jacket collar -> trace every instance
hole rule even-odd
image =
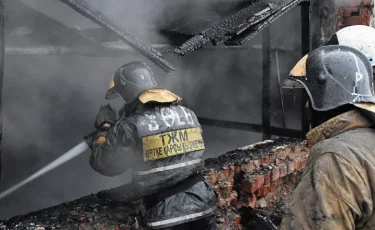
[[[350,130],[369,127],[373,125],[373,123],[361,114],[360,110],[353,110],[346,112],[335,117],[327,121],[311,130],[306,136],[309,145],[312,146],[323,140],[333,137]]]
[[[132,102],[133,103],[126,104],[120,109],[119,114],[120,117],[126,117],[135,112],[143,107],[143,105],[138,99]]]

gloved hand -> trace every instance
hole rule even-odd
[[[100,139],[97,138],[105,137],[106,135],[106,131],[102,130],[97,130],[85,136],[84,137],[85,142],[86,142],[91,149],[92,149],[93,144],[95,141],[100,142]]]
[[[95,131],[83,137],[85,141],[90,148],[92,148],[92,146],[93,140],[98,131]]]
[[[109,104],[106,105],[101,107],[95,121],[95,128],[99,130],[100,129],[101,129],[104,124],[107,123],[111,124],[111,125],[115,124],[116,120],[116,112],[114,109],[113,110]]]

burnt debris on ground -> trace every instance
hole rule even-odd
[[[202,172],[207,181],[213,186],[218,196],[218,208],[216,216],[219,229],[265,229],[272,229],[279,224],[282,217],[287,209],[287,204],[298,181],[307,158],[308,150],[305,143],[300,140],[287,138],[278,138],[231,151],[215,159],[208,159]],[[138,219],[145,211],[141,199],[141,194],[133,189],[132,185],[128,184],[117,188],[100,192],[66,203],[39,211],[30,213],[26,215],[14,217],[0,222],[0,230],[26,230],[70,229],[99,229],[103,230],[110,229],[137,229]]]

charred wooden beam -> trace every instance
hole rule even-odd
[[[258,1],[251,5],[244,8],[212,26],[212,27],[202,32],[198,35],[188,40],[180,46],[175,50],[176,53],[182,56],[200,48],[205,44],[211,41],[218,43],[224,42],[241,33],[245,30],[252,27],[253,25],[257,25],[257,23],[271,15],[271,13],[275,11],[278,12],[283,6],[283,2],[277,1],[268,1],[268,4],[264,4],[264,1]],[[302,0],[294,0],[299,2]]]
[[[2,113],[3,115],[2,108],[2,91],[3,87],[4,67],[4,57],[5,59],[4,51],[5,41],[4,36],[5,20],[4,13],[5,15],[4,6],[4,1],[6,0],[0,0],[0,178],[1,180],[1,175],[2,155]]]
[[[167,72],[175,70],[171,63],[164,59],[160,52],[159,52],[150,46],[145,44],[134,36],[109,19],[109,18],[99,11],[93,9],[93,7],[83,0],[59,0],[64,3],[82,15],[88,18],[93,21],[93,22],[115,34],[133,48],[138,51],[150,60]]]
[[[303,56],[309,53],[310,49],[310,2],[308,1],[304,1],[306,2],[301,3],[301,36],[302,52],[302,56]],[[304,89],[300,89],[302,97],[301,104],[302,113],[301,126],[302,131],[305,135],[309,131],[310,127],[308,116],[304,108],[305,108],[305,104],[308,100],[308,96]]]
[[[263,67],[262,88],[262,116],[263,136],[262,140],[266,140],[271,138],[271,133],[270,129],[271,123],[271,82],[272,66],[271,49],[270,51],[271,43],[271,28],[267,27],[262,33],[263,59],[262,63]]]
[[[5,46],[5,55],[76,55],[94,57],[117,57],[126,55],[132,52],[136,52],[134,49],[127,45],[107,44],[109,45],[103,45],[104,49],[95,49],[88,47],[75,46],[53,45],[14,46]],[[255,50],[263,49],[261,45],[254,45],[249,47],[239,46],[222,47],[206,46],[202,50]],[[167,44],[151,44],[150,46],[162,53],[173,52],[175,46]],[[271,47],[271,51],[290,52],[296,52],[297,50],[280,46],[275,47]]]
[[[335,1],[337,0],[311,0],[311,45],[312,49],[319,47],[329,40],[332,35],[336,32],[337,15],[337,11]]]
[[[276,20],[283,15],[288,12],[302,2],[301,0],[293,0],[284,6],[280,9],[279,9],[273,14],[258,23],[254,24],[237,36],[232,38],[225,42],[225,44],[229,46],[236,45],[241,45],[252,38],[260,32],[265,28],[271,24]]]

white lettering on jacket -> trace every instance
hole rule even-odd
[[[159,130],[159,126],[156,120],[156,116],[155,115],[145,114],[145,115],[148,119],[149,120],[148,127],[150,131],[155,131]]]
[[[183,114],[179,114],[178,111],[175,110],[175,108],[168,108],[162,107],[161,110],[162,121],[164,122],[166,126],[170,127],[175,126],[182,126],[188,124],[193,125],[194,123],[194,121],[191,114],[182,107],[178,107],[183,111]]]

